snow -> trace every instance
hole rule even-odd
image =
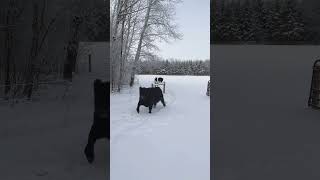
[[[320,179],[320,143],[319,139],[320,135],[320,111],[314,110],[307,107],[307,102],[309,94],[313,62],[320,57],[320,46],[247,46],[217,45],[211,48],[211,64],[214,73],[213,97],[211,103],[213,113],[211,130],[212,134],[214,170],[214,179],[238,179],[257,179],[261,180],[278,179]]]
[[[110,172],[111,180],[124,180],[128,179],[143,180],[197,180],[195,179],[208,180],[210,176],[210,98],[206,95],[207,83],[210,76],[162,76],[166,84],[166,92],[164,96],[167,106],[165,107],[159,102],[156,108],[152,110],[152,114],[148,114],[148,108],[141,106],[139,115],[136,111],[139,95],[139,86],[146,87],[150,87],[156,75],[138,75],[139,84],[132,88],[126,88],[120,93],[115,93],[111,95],[111,138],[110,146],[111,150],[110,161]]]
[[[51,179],[68,180],[72,179],[81,180],[103,180],[109,178],[109,143],[105,140],[98,140],[95,147],[96,159],[92,165],[88,163],[83,152],[85,146],[87,141],[89,131],[93,121],[93,82],[96,77],[93,73],[93,76],[83,75],[76,76],[66,97],[62,99],[63,91],[56,93],[57,88],[49,87],[45,97],[40,97],[35,101],[31,103],[24,102],[16,104],[12,106],[2,102],[0,105],[1,124],[0,129],[0,139],[1,143],[0,156],[1,161],[0,166],[1,171],[0,175],[0,179],[6,180],[25,179],[23,180]],[[53,98],[53,95],[59,95],[58,98]]]

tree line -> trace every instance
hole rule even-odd
[[[318,43],[320,35],[319,32],[314,25],[317,20],[307,15],[307,13],[301,1],[293,0],[275,0],[271,1],[257,0],[248,0],[244,1],[240,0],[229,1],[211,2],[211,43],[246,43],[277,44]]]
[[[17,93],[21,96],[30,98],[38,86],[39,81],[45,80],[49,77],[56,79],[70,79],[75,69],[78,50],[78,45],[80,41],[110,41],[109,33],[110,29],[109,25],[110,15],[109,2],[102,0],[94,0],[90,1],[84,0],[75,0],[71,1],[59,0],[33,0],[29,1],[21,0],[2,0],[0,3],[0,52],[0,94],[8,97],[10,94]]]
[[[188,75],[205,76],[209,76],[210,74],[210,61],[208,60],[181,60],[173,59],[167,60],[158,59],[154,60],[147,60],[140,63],[139,70],[139,74],[145,74],[166,75]]]

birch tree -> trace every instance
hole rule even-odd
[[[142,6],[143,4],[141,0],[118,0],[114,2],[112,12],[113,12],[112,17],[111,24],[112,28],[111,33],[112,33],[111,48],[111,86],[112,90],[117,89],[119,92],[123,83],[123,78],[125,75],[127,63],[129,58],[131,49],[134,45],[135,39],[135,32],[137,28],[140,14],[143,10]]]
[[[133,87],[134,77],[137,72],[137,68],[141,59],[146,59],[153,56],[154,52],[158,50],[157,42],[162,41],[168,42],[172,39],[180,39],[181,35],[177,32],[178,26],[174,23],[175,9],[175,5],[181,1],[175,0],[113,0],[112,2],[111,27],[112,25],[111,32],[112,36],[111,45],[111,86],[112,90],[120,91],[122,84],[126,83]]]
[[[175,12],[175,5],[181,1],[175,0],[148,0],[147,2],[148,4],[143,26],[140,33],[140,37],[132,69],[130,79],[130,86],[133,86],[137,67],[140,57],[143,43],[146,38],[150,42],[145,42],[147,47],[155,48],[156,46],[152,43],[158,40],[168,41],[171,39],[180,39],[181,35],[177,31],[177,25],[173,23]]]

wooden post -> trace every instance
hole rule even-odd
[[[210,96],[210,81],[209,79],[207,86],[207,91],[206,95],[209,96]]]
[[[314,74],[313,89],[312,100],[313,98],[313,106],[319,108],[320,108],[319,103],[320,87],[320,68],[318,67],[313,67],[315,68],[314,70]]]
[[[316,60],[313,66],[313,70],[311,84],[310,93],[309,95],[308,106],[312,106],[310,107],[318,109],[320,108],[320,60]]]
[[[91,63],[91,54],[87,55],[89,56],[89,72],[93,71],[92,70],[91,66],[92,68]]]

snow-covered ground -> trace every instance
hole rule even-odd
[[[62,93],[58,99],[46,98],[40,97],[38,101],[31,103],[19,103],[12,107],[4,103],[0,103],[0,119],[1,123],[0,130],[0,180],[15,180],[19,179],[28,180],[94,180],[106,180],[109,176],[109,143],[105,140],[98,140],[96,144],[96,160],[92,165],[88,164],[83,152],[84,148],[86,144],[89,131],[93,121],[93,83],[95,76],[76,76],[69,93],[65,99],[61,99]],[[52,94],[60,94],[55,92],[56,88],[49,88],[46,97]]]
[[[318,180],[320,176],[320,111],[307,109],[307,102],[309,93],[313,62],[320,57],[320,46],[220,46],[212,46],[211,53],[211,64],[214,74],[213,97],[211,103],[213,113],[211,126],[214,159],[214,175],[215,179],[233,180],[238,179],[254,180],[287,179],[299,179]]]
[[[141,106],[139,115],[136,111],[136,108],[139,97],[139,86],[146,87],[150,87],[153,81],[155,76],[151,75],[140,75],[138,78],[140,84],[131,89],[124,89],[121,93],[111,94],[111,136],[110,149],[111,153],[110,162],[110,172],[111,180],[126,180],[130,179],[137,180],[209,180],[210,174],[210,99],[206,94],[206,89],[209,76],[162,76],[166,83],[166,92],[163,96],[168,106],[164,107],[159,102],[156,108],[152,110],[152,114],[148,114],[148,108]]]

